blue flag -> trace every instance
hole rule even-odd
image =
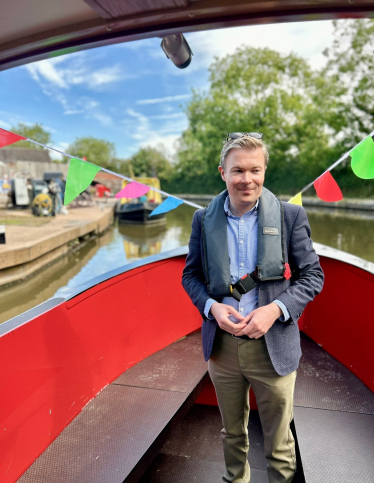
[[[151,216],[163,213],[165,213],[172,210],[176,208],[181,204],[183,203],[183,201],[179,199],[177,199],[173,197],[169,197],[164,201],[155,209],[154,209],[150,215]]]

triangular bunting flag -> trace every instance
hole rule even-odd
[[[294,204],[302,206],[302,196],[301,192],[300,192],[289,200],[288,203]]]
[[[140,183],[133,181],[125,186],[122,190],[115,195],[115,198],[136,198],[142,196],[147,193],[150,189],[150,187]]]
[[[80,160],[75,158],[71,158],[70,160],[66,182],[65,194],[64,199],[64,205],[68,204],[72,201],[89,186],[92,181],[101,168],[97,166]]]
[[[152,212],[150,215],[151,216],[158,214],[165,213],[172,210],[176,208],[181,204],[183,203],[183,200],[177,199],[173,197],[170,196],[164,201],[154,210]]]
[[[17,142],[21,140],[25,140],[28,139],[24,137],[5,130],[0,128],[0,148]]]
[[[365,179],[374,179],[374,141],[369,135],[366,139],[357,146],[349,153],[352,159],[351,167],[355,175],[360,178]]]
[[[342,193],[338,185],[333,177],[329,171],[324,174],[313,183],[317,193],[318,197],[323,201],[329,202],[333,202],[338,201],[343,199]]]

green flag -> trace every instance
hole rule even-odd
[[[95,165],[80,160],[75,158],[71,158],[68,171],[65,190],[64,201],[64,205],[68,204],[72,201],[89,186],[92,181],[101,168]]]
[[[372,138],[369,136],[350,152],[351,160],[351,166],[354,173],[357,177],[364,179],[374,179],[374,143]]]

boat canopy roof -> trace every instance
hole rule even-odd
[[[274,22],[372,16],[374,11],[374,0],[332,0],[328,1],[314,0],[143,0],[32,0],[2,0],[0,22],[0,70],[76,51],[110,44],[139,39],[194,31]]]

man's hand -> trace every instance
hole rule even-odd
[[[237,335],[237,331],[238,332],[247,327],[247,323],[243,321],[244,317],[232,307],[228,305],[216,302],[211,306],[210,311],[216,320],[220,328],[231,334]],[[231,322],[228,317],[232,315],[237,318],[241,322],[235,323]]]
[[[246,335],[252,339],[257,339],[268,332],[268,331],[274,323],[282,314],[282,312],[278,305],[273,302],[271,304],[258,308],[247,315],[244,319],[246,326],[239,332],[234,335],[239,336]]]

